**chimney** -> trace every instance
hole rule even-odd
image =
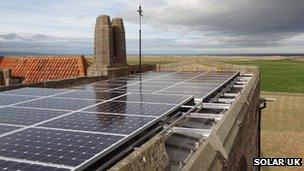
[[[94,56],[97,69],[98,70],[109,68],[113,66],[113,60],[112,62],[113,56],[113,39],[112,26],[109,15],[102,15],[98,17],[96,21],[95,31],[94,42]]]
[[[112,19],[113,37],[114,57],[114,59],[116,66],[125,66],[126,64],[126,48],[125,31],[123,21],[123,19],[121,18],[114,18]]]

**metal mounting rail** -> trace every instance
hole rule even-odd
[[[212,130],[214,125],[218,123],[224,115],[225,111],[229,109],[231,105],[236,99],[242,90],[247,84],[252,77],[252,75],[239,75],[231,78],[230,80],[223,84],[211,93],[203,100],[197,102],[195,106],[181,106],[187,109],[182,115],[169,125],[165,125],[162,133],[164,137],[167,152],[169,156],[170,160],[170,164],[171,170],[179,170],[183,168],[183,167],[191,157],[197,149],[199,145],[208,138]]]
[[[191,113],[190,116],[190,118],[206,119],[213,119],[217,122],[218,121],[225,115],[221,114],[218,114],[214,115],[216,114],[201,113]]]
[[[173,132],[172,128],[177,125],[178,125],[178,123],[185,119],[186,119],[187,116],[191,114],[190,113],[194,112],[198,107],[202,105],[202,101],[201,103],[198,103],[187,111],[187,112],[184,113],[177,119],[169,125],[164,127],[164,128],[161,132],[160,134],[163,135],[164,139],[166,140]]]
[[[165,140],[171,135],[174,133],[173,128],[175,128],[182,124],[182,121],[186,119],[190,116],[190,114],[200,110],[201,109],[210,106],[216,106],[220,109],[227,109],[231,106],[228,104],[219,104],[213,103],[211,104],[207,103],[203,103],[204,99],[208,99],[207,98],[221,89],[225,86],[227,86],[229,87],[225,87],[224,90],[228,90],[228,88],[230,88],[231,88],[231,85],[234,85],[237,80],[238,82],[238,75],[241,73],[237,72],[227,80],[227,82],[221,84],[212,91],[206,96],[202,100],[196,101],[196,105],[192,106],[186,106],[189,107],[189,110],[182,114],[182,115],[169,125],[166,125],[163,130],[160,134],[163,135]],[[220,96],[218,92],[217,94],[219,96]],[[221,93],[223,92],[222,90]]]

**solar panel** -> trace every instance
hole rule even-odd
[[[151,79],[156,77],[158,76],[148,75],[143,74],[145,75],[141,75],[137,74],[139,75],[132,75],[124,77],[124,78],[128,79],[132,78],[130,79],[134,79],[139,80],[137,79],[144,80]]]
[[[195,88],[201,88],[213,86],[217,86],[219,84],[217,83],[209,83],[211,82],[204,83],[200,82],[202,83],[187,82],[179,84],[179,87]]]
[[[40,96],[48,96],[60,93],[61,93],[69,90],[65,89],[55,89],[47,88],[49,89],[43,88],[21,88],[23,89],[18,89],[7,91],[6,91],[0,94],[6,94],[23,95]]]
[[[74,89],[91,90],[95,90],[104,91],[116,88],[122,87],[126,85],[128,85],[122,82],[120,82],[112,83],[103,81],[99,81],[99,82],[88,84],[71,87]]]
[[[95,83],[87,85],[83,85],[82,87],[84,87],[88,89],[88,88],[95,89],[111,89],[120,87],[125,86],[127,85],[125,84],[110,83],[98,82],[100,83]]]
[[[134,116],[116,115],[97,113],[89,113],[79,112],[74,114],[42,124],[37,126],[59,128],[77,130],[108,133],[123,134],[127,135],[132,133],[145,125],[155,119],[154,117],[142,117]]]
[[[1,159],[0,160],[0,167],[2,170],[9,171],[47,171],[45,170],[52,171],[67,171],[71,169],[60,168],[49,166],[45,166],[37,164],[23,163],[25,162],[12,161]]]
[[[154,90],[145,89],[137,88],[133,88],[129,89],[123,88],[119,88],[121,89],[117,89],[109,91],[110,92],[114,92],[129,93],[153,93],[156,91]]]
[[[165,89],[160,91],[158,91],[158,93],[171,94],[190,94],[194,95],[195,98],[202,99],[206,98],[209,94],[219,88],[219,86],[231,79],[234,76],[239,72],[225,72],[209,71],[204,74],[200,75],[176,84],[176,85]]]
[[[116,78],[111,80],[120,82],[123,81],[121,82],[128,81],[138,81],[136,82],[140,81],[144,81],[149,80],[154,78],[146,77],[128,77],[130,78],[125,77],[123,78]]]
[[[210,86],[198,87],[200,88],[196,87],[190,88],[190,86],[188,87],[184,87],[174,86],[176,87],[172,87],[165,90],[164,91],[164,92],[168,91],[166,92],[188,92],[186,91],[191,92],[198,92],[211,91],[209,90],[215,88],[215,86]]]
[[[188,96],[170,95],[152,94],[134,93],[116,99],[116,101],[125,101],[142,102],[150,102],[154,103],[179,104],[183,103],[188,100],[192,98],[192,96]]]
[[[142,82],[141,85],[144,86],[151,86],[158,87],[162,86],[165,87],[174,85],[176,83],[170,82],[158,81],[150,80],[152,81]],[[138,84],[134,84],[134,85],[138,85],[141,83],[136,83]]]
[[[94,156],[98,153],[106,149],[117,142],[123,139],[125,137],[119,136],[100,134],[95,134],[54,130],[50,130],[33,128],[28,129],[24,130],[17,133],[8,135],[0,138],[1,146],[0,145],[1,156],[8,158],[15,158],[32,161],[36,161],[46,163],[75,167]]]
[[[16,106],[30,107],[33,108],[57,109],[68,110],[78,110],[91,105],[101,102],[101,100],[93,100],[75,99],[71,99],[53,98],[50,97],[42,99],[36,100],[35,100],[28,102],[22,103]]]
[[[48,119],[61,115],[67,112],[59,111],[54,111],[38,109],[17,108],[11,107],[3,107],[5,108],[0,108],[0,123],[8,124],[23,125],[30,125],[41,122]]]
[[[139,75],[151,76],[155,77],[166,76],[167,75],[177,73],[174,71],[151,71],[149,72],[142,73]]]
[[[161,78],[157,79],[151,80],[151,82],[164,82],[176,84],[176,83],[180,83],[180,82],[185,80],[181,79],[179,80],[173,79],[166,79]],[[149,82],[148,80],[147,82]]]
[[[150,72],[132,76],[104,81],[73,87],[74,90],[60,89],[28,88],[17,89],[0,93],[0,168],[5,168],[13,170],[60,170],[83,169],[97,161],[111,152],[121,145],[128,144],[130,140],[160,121],[164,117],[177,110],[188,102],[194,100],[192,94],[196,97],[204,97],[229,80],[236,72]]]
[[[194,91],[188,90],[190,91],[164,91],[160,92],[160,93],[168,95],[192,95],[196,98],[201,98],[207,95],[209,91],[201,92],[202,91],[198,92],[200,91]]]
[[[110,88],[102,87],[104,88],[100,87],[96,87],[92,85],[87,85],[85,86],[75,86],[70,88],[73,89],[82,90],[97,91],[109,91],[114,88]]]
[[[115,113],[119,113],[127,115],[130,114],[138,115],[143,116],[159,116],[163,115],[171,110],[176,107],[176,105],[162,104],[139,103],[131,102],[125,102],[112,101],[104,103],[103,103],[85,110],[86,111],[96,112]]]
[[[120,84],[128,85],[131,84],[137,83],[140,81],[134,80],[108,80],[106,81],[102,81],[105,83]]]
[[[143,85],[138,84],[134,85],[123,87],[115,90],[136,90],[151,91],[156,91],[167,87],[168,86],[158,85],[159,86],[144,85]]]
[[[38,97],[22,96],[12,95],[4,94],[0,94],[0,105],[6,106],[7,105],[11,105],[17,103],[26,101],[35,99]]]
[[[53,97],[71,98],[86,99],[94,99],[107,100],[120,96],[124,95],[124,93],[114,92],[106,92],[88,91],[71,91],[73,92],[69,92],[57,95]]]
[[[17,126],[2,125],[0,123],[0,134],[3,134],[8,132],[13,131],[17,129],[22,128]]]

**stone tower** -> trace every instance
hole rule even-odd
[[[126,63],[126,48],[125,31],[123,21],[121,18],[116,18],[112,19],[113,36],[114,50],[114,59],[117,66],[124,66]]]
[[[94,55],[96,67],[97,71],[98,71],[104,75],[107,75],[111,77],[120,76],[128,74],[128,67],[126,61],[126,48],[125,33],[123,21],[121,18],[114,18],[111,23],[109,15],[102,15],[97,17],[95,29],[94,42]]]

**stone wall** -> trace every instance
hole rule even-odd
[[[11,74],[11,70],[9,69],[5,69],[1,70],[0,68],[0,86],[7,86],[9,85],[11,81],[11,76],[12,78]]]
[[[160,136],[155,136],[155,137],[148,141],[143,147],[139,148],[132,153],[132,155],[130,155],[125,158],[117,164],[111,168],[110,167],[109,171],[142,171],[165,170],[169,170],[169,158],[166,152],[162,137]]]
[[[242,92],[234,104],[225,114],[221,121],[216,126],[208,138],[195,153],[183,169],[188,171],[215,170],[226,170],[228,171],[233,170],[238,171],[255,170],[259,169],[252,166],[252,159],[259,156],[259,137],[260,133],[259,128],[259,123],[260,89],[259,74],[257,73]]]

